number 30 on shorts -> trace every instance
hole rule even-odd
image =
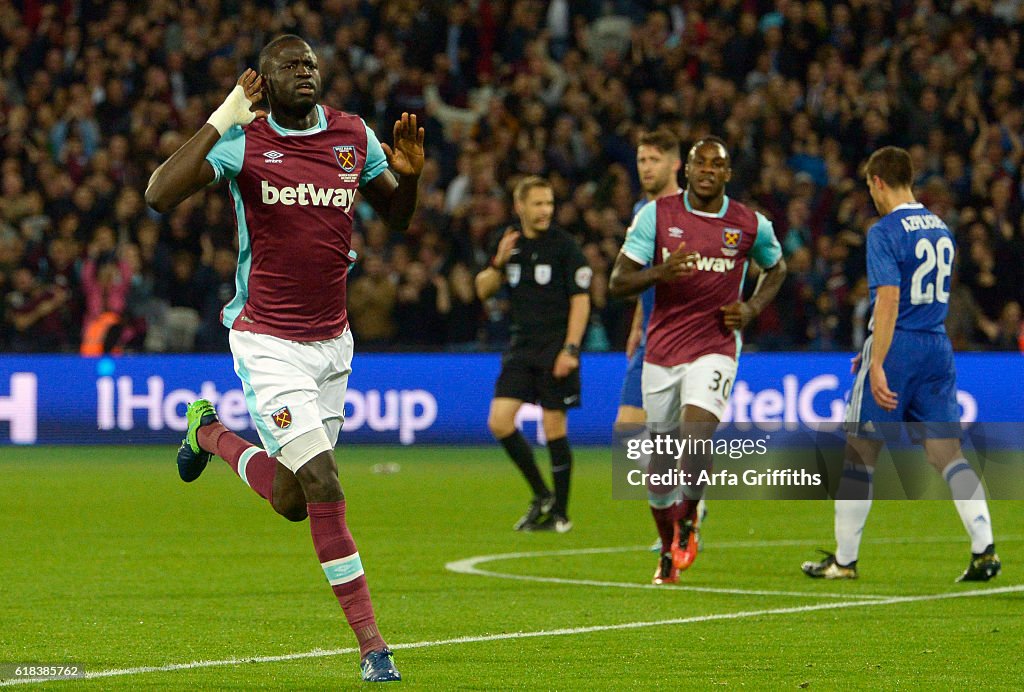
[[[722,397],[727,398],[730,396],[733,381],[731,377],[724,377],[722,372],[720,370],[715,370],[713,373],[714,380],[708,385],[709,391],[720,392]]]

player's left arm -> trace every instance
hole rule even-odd
[[[386,162],[390,169],[385,168],[372,178],[362,183],[360,191],[369,203],[390,229],[400,231],[406,230],[416,208],[418,191],[418,181],[424,165],[424,128],[418,127],[415,114],[403,113],[401,119],[395,122],[393,148],[384,143],[379,143],[368,129],[367,166],[370,166],[375,144],[386,157]]]
[[[903,258],[904,249],[898,239],[902,236],[902,230],[892,228],[880,222],[870,228],[867,235],[867,263],[869,287],[875,290],[875,302],[872,320],[872,342],[868,375],[871,392],[877,404],[885,410],[891,411],[896,409],[898,395],[889,388],[884,363],[892,343],[899,310],[900,288],[902,281],[901,262]]]
[[[553,375],[559,378],[567,376],[579,367],[579,350],[589,321],[591,304],[589,292],[593,273],[578,247],[573,243],[565,263],[566,275],[565,280],[570,292],[570,302],[564,346],[556,358],[553,368]]]
[[[896,410],[898,395],[889,388],[883,365],[893,340],[900,299],[900,285],[881,285],[876,287],[876,296],[873,320],[871,359],[869,370],[869,377],[872,395],[879,406],[888,411]]]
[[[743,329],[775,298],[785,279],[787,272],[787,267],[783,257],[781,246],[775,236],[771,222],[760,213],[756,213],[758,223],[756,239],[749,254],[762,270],[753,293],[748,301],[737,301],[721,308],[725,326],[730,329]]]

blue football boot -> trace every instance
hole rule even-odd
[[[393,659],[393,652],[387,648],[368,652],[360,664],[363,682],[384,682],[401,681],[401,675],[395,666]]]

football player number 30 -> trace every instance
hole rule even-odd
[[[911,285],[911,303],[915,305],[930,304],[934,302],[948,303],[949,293],[945,286],[945,282],[951,276],[954,253],[953,241],[947,237],[941,237],[934,244],[926,238],[920,238],[915,247],[915,255],[921,262],[912,276]],[[928,281],[933,269],[936,269],[933,280]]]
[[[709,390],[721,393],[722,397],[728,398],[733,382],[731,378],[723,378],[723,372],[716,370],[713,372],[714,376],[714,380],[709,385]]]

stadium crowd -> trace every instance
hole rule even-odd
[[[360,256],[349,281],[350,320],[360,349],[499,349],[507,339],[507,305],[500,296],[481,304],[473,292],[473,276],[490,259],[494,238],[512,222],[510,190],[518,175],[544,174],[556,187],[556,224],[576,235],[595,273],[586,350],[622,348],[633,306],[607,297],[607,279],[639,195],[634,147],[641,132],[668,126],[686,143],[710,132],[726,138],[734,161],[729,193],[772,218],[791,273],[778,298],[747,335],[749,349],[850,350],[861,346],[869,317],[864,242],[876,215],[858,168],[870,152],[885,143],[907,147],[914,156],[919,198],[949,223],[959,244],[950,293],[949,332],[956,349],[1024,350],[1024,215],[1021,161],[1024,156],[1024,4],[1018,0],[692,0],[680,3],[663,0],[306,0],[147,0],[0,0],[0,295],[4,296],[0,349],[10,352],[227,351],[218,311],[235,292],[236,231],[228,191],[211,187],[163,217],[146,208],[142,194],[152,170],[205,121],[268,39],[284,31],[302,35],[320,55],[325,103],[361,115],[385,142],[402,111],[417,112],[427,128],[427,155],[419,208],[408,233],[397,238],[361,203],[354,244]]]

